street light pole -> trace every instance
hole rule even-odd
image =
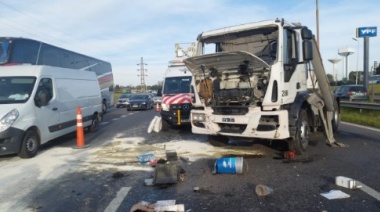
[[[357,46],[357,58],[356,67],[357,65],[356,72],[356,85],[358,85],[358,70],[359,72],[358,67],[359,59],[360,45],[360,41],[358,39],[354,38],[351,38],[358,43]]]

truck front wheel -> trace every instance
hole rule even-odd
[[[297,155],[301,155],[305,153],[309,142],[310,126],[309,128],[308,115],[306,109],[301,109],[299,113],[299,115],[298,119],[296,123],[297,127],[295,137],[292,139],[288,141],[288,147],[290,151],[295,151]]]

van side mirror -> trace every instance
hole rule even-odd
[[[305,61],[309,61],[313,60],[313,48],[312,41],[310,40],[304,40],[302,44],[303,54],[303,60]]]
[[[40,108],[41,108],[41,104],[39,99],[40,98],[36,97],[34,99],[35,106],[39,107]]]
[[[193,85],[191,85],[190,90],[191,95],[191,99],[192,103],[196,103],[196,101],[194,89]]]

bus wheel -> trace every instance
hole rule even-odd
[[[27,130],[22,141],[20,149],[18,153],[19,157],[22,158],[31,158],[35,156],[37,154],[40,143],[39,137],[35,130],[30,129],[28,130]]]
[[[301,155],[305,153],[309,142],[310,126],[309,128],[308,115],[306,109],[301,109],[299,113],[299,116],[297,122],[296,121],[297,130],[294,138],[288,141],[288,147],[290,151],[295,151],[297,155]]]
[[[107,106],[105,102],[103,102],[102,105],[102,112],[104,115],[107,111]]]

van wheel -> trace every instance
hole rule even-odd
[[[104,115],[107,111],[107,107],[106,103],[103,102],[102,105],[102,112]]]
[[[93,133],[98,131],[99,125],[99,118],[96,116],[95,116],[92,121],[91,125],[88,127],[89,131],[89,132]]]
[[[162,129],[160,129],[164,132],[168,131],[170,127],[170,124],[168,123],[169,122],[163,119],[162,120]]]
[[[288,149],[291,151],[295,151],[297,155],[301,155],[305,153],[309,142],[310,126],[309,128],[308,115],[306,109],[301,109],[299,113],[299,115],[298,119],[296,123],[297,128],[296,131],[295,138],[292,139],[288,141]]]
[[[21,145],[20,150],[18,153],[18,154],[20,158],[31,158],[35,156],[37,154],[40,143],[39,137],[35,130],[30,129],[28,130],[27,130],[22,141]]]

